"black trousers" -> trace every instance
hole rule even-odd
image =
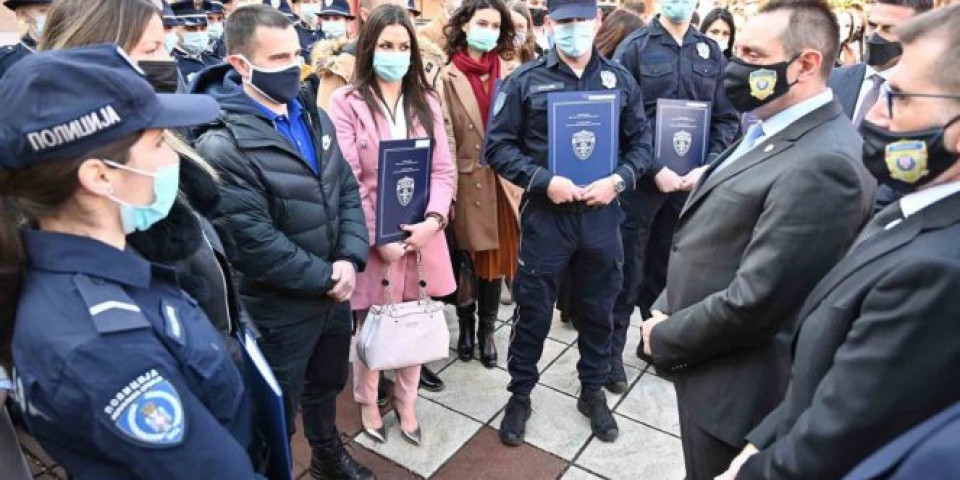
[[[284,403],[288,432],[292,435],[295,430],[295,420],[298,407],[302,408],[304,433],[311,446],[320,446],[339,436],[336,426],[336,398],[346,385],[349,373],[349,353],[352,330],[352,319],[349,303],[332,304],[328,309],[305,321],[273,328],[260,326],[262,337],[259,343],[284,393]]]
[[[687,197],[687,192],[665,194],[648,185],[640,185],[636,190],[621,194],[625,220],[621,226],[624,252],[624,280],[614,310],[613,354],[615,359],[623,354],[631,316],[636,306],[640,307],[645,319],[649,316],[649,311],[656,299],[665,287],[668,263],[674,230]]]
[[[678,402],[682,445],[686,474],[686,480],[711,480],[726,471],[732,461],[740,452],[742,448],[732,446],[720,440],[699,428],[680,402]]]
[[[570,271],[579,323],[578,343],[580,358],[577,367],[581,383],[586,390],[601,388],[608,376],[612,328],[612,309],[622,278],[622,245],[618,231],[623,215],[617,204],[576,213],[556,211],[547,206],[525,203],[521,216],[521,240],[518,272],[513,284],[518,314],[514,322],[508,358],[508,369],[512,378],[508,389],[514,394],[529,395],[539,378],[538,364],[550,329],[559,286],[566,273]]]

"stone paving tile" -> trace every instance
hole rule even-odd
[[[510,339],[512,330],[511,324],[505,324],[495,332],[495,341],[497,345],[498,353],[498,368],[507,369],[507,363]],[[538,363],[539,371],[543,372],[549,365],[561,355],[568,345],[552,339],[548,338],[545,342],[543,351],[540,362]]]
[[[590,437],[591,433],[588,419],[580,414],[576,408],[576,399],[542,386],[538,386],[531,394],[533,414],[527,423],[526,442],[568,460],[572,460]],[[503,417],[501,412],[491,426],[498,429]]]
[[[394,413],[387,414],[383,419],[388,431],[388,441],[384,444],[377,444],[362,434],[357,440],[361,445],[391,460],[421,476],[429,477],[468,441],[480,428],[481,424],[463,415],[454,412],[432,401],[421,398],[417,403],[417,412],[423,433],[424,444],[417,448],[401,438],[398,419]]]
[[[616,408],[615,412],[643,423],[678,436],[680,435],[677,402],[674,388],[671,383],[657,376],[645,374],[637,383],[627,395],[623,402]]]
[[[638,479],[649,480],[676,480],[684,478],[684,468],[680,440],[671,436],[626,419],[619,420],[620,434],[618,440],[613,443],[605,443],[593,438],[578,458],[576,464],[613,480],[634,480]]]
[[[603,478],[596,475],[576,466],[571,466],[569,470],[561,477],[561,480],[602,480]]]
[[[580,356],[576,347],[571,347],[541,375],[540,383],[550,386],[567,394],[575,397],[579,396],[581,386],[576,366]],[[625,365],[628,381],[628,385],[633,383],[641,374],[642,370]],[[606,391],[608,405],[614,406],[624,394],[616,395]]]
[[[488,369],[482,366],[477,360],[469,362],[457,361],[443,371],[441,376],[448,387],[443,391],[437,393],[421,391],[421,395],[469,416],[482,423],[487,423],[504,407],[510,395],[506,388],[510,378],[508,373],[500,369]]]
[[[463,447],[432,479],[437,480],[478,480],[499,479],[522,480],[552,480],[557,478],[567,465],[566,461],[527,444],[516,447],[506,447],[500,443],[498,432],[490,427],[485,427]]]

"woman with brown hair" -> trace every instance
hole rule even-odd
[[[542,48],[537,44],[535,35],[532,28],[533,22],[530,11],[525,1],[521,0],[515,0],[509,4],[510,11],[515,33],[514,42],[517,52],[517,58],[520,63],[525,63],[540,57],[543,52]]]
[[[494,337],[503,277],[510,281],[516,272],[519,237],[517,209],[522,190],[497,176],[480,158],[479,146],[483,145],[485,128],[493,105],[495,84],[511,73],[518,66],[514,59],[514,27],[510,12],[501,0],[467,0],[451,19],[445,30],[448,39],[447,54],[451,60],[442,74],[444,111],[447,121],[447,135],[456,160],[458,172],[458,195],[452,222],[458,248],[469,253],[477,276],[475,297],[471,303],[457,307],[459,325],[458,356],[463,361],[470,361],[478,343],[481,363],[489,369],[497,365],[497,353]]]
[[[397,292],[394,301],[401,302],[420,299],[421,281],[425,282],[426,295],[439,298],[452,293],[456,288],[446,241],[443,233],[455,188],[456,174],[450,156],[440,103],[426,76],[415,30],[405,9],[395,5],[381,5],[372,11],[365,21],[358,39],[355,69],[352,84],[336,90],[331,99],[329,114],[335,126],[339,146],[359,183],[361,201],[372,242],[376,239],[379,155],[381,141],[426,138],[433,140],[428,202],[423,220],[415,224],[400,226],[409,234],[403,242],[372,246],[365,270],[358,275],[355,291],[350,301],[357,318],[363,320],[372,306],[381,305],[388,292]],[[368,368],[361,359],[353,361],[354,399],[360,404],[363,432],[377,442],[386,442],[386,433],[377,404],[377,390],[380,378],[379,372]],[[399,419],[402,438],[418,447],[423,440],[415,409],[421,365],[396,369],[394,408]]]
[[[112,44],[35,53],[12,68],[0,84],[0,103],[18,115],[0,116],[0,333],[3,365],[16,364],[19,397],[25,423],[40,445],[75,478],[203,479],[258,479],[247,452],[254,440],[250,398],[224,342],[193,299],[181,289],[175,273],[165,266],[154,264],[127,248],[127,235],[148,229],[167,215],[177,196],[179,157],[165,142],[163,130],[212,121],[220,110],[211,97],[156,94],[131,61]]]
[[[220,203],[216,172],[184,141],[170,130],[165,133],[168,144],[181,156],[180,195],[169,215],[148,230],[130,235],[129,242],[138,252],[150,260],[176,267],[182,287],[199,303],[215,326],[225,334],[236,333],[241,325],[255,331],[235,291],[232,272],[225,247],[230,244],[228,231],[216,230],[210,219]],[[172,93],[178,89],[178,74],[176,64],[163,45],[164,30],[160,15],[161,11],[152,0],[59,0],[51,11],[40,45],[41,50],[52,50],[107,43],[115,43],[135,62],[158,93]]]
[[[625,37],[644,26],[644,22],[641,16],[630,10],[622,8],[618,8],[608,15],[601,25],[596,37],[595,44],[602,55],[606,58],[611,58],[617,47]]]

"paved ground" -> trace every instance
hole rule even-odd
[[[425,435],[425,444],[418,449],[400,439],[395,413],[385,414],[384,420],[388,428],[388,443],[378,446],[360,434],[359,406],[353,402],[349,386],[338,399],[338,423],[341,430],[351,438],[348,447],[357,459],[372,468],[379,480],[411,479],[476,480],[498,479],[513,480],[561,479],[566,480],[615,479],[680,480],[684,476],[675,396],[672,386],[633,354],[641,334],[638,318],[633,321],[624,358],[631,386],[626,395],[608,397],[620,427],[620,438],[613,444],[602,443],[591,436],[588,420],[576,410],[578,383],[575,366],[579,356],[576,347],[576,331],[560,322],[558,316],[554,321],[540,366],[542,374],[540,384],[533,394],[533,415],[528,424],[527,443],[517,448],[504,447],[499,441],[497,429],[508,395],[505,387],[510,378],[504,367],[511,326],[501,320],[496,336],[501,355],[498,368],[487,370],[478,361],[460,362],[452,350],[450,358],[432,365],[447,384],[446,391],[438,393],[423,392],[418,404],[418,416]],[[310,449],[300,434],[294,437],[295,478],[309,479]],[[37,478],[64,479],[62,470],[56,469],[40,475],[44,466],[53,464],[48,460],[33,462]],[[457,323],[452,310],[447,310],[453,348],[457,336]],[[504,320],[510,317],[513,308],[502,307],[499,317]]]
[[[465,480],[508,479],[540,480],[545,479],[584,480],[602,478],[615,479],[678,480],[684,477],[675,395],[672,386],[633,354],[641,334],[638,317],[631,328],[625,357],[631,388],[624,396],[607,395],[620,427],[620,437],[616,443],[606,444],[591,436],[588,420],[575,409],[579,386],[575,366],[579,356],[576,347],[577,332],[556,317],[540,365],[542,374],[540,384],[532,396],[534,413],[528,425],[527,444],[517,448],[504,447],[499,441],[497,429],[509,394],[505,389],[510,377],[504,368],[511,326],[502,320],[496,334],[500,356],[499,368],[487,370],[478,361],[460,362],[453,351],[448,359],[432,365],[447,384],[446,391],[438,393],[423,392],[418,405],[418,416],[425,435],[425,444],[418,449],[400,439],[395,413],[385,414],[384,419],[389,431],[388,443],[379,446],[358,433],[360,429],[358,408],[347,391],[340,397],[340,428],[354,439],[350,446],[352,452],[374,470],[379,480],[424,478]],[[308,479],[309,448],[298,434],[294,447],[299,478]],[[452,346],[456,340],[458,327],[453,311],[447,310]],[[508,319],[513,309],[505,307],[500,310],[500,319]]]

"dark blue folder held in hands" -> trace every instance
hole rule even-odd
[[[408,225],[423,222],[429,198],[432,156],[432,142],[429,138],[418,139],[381,141],[379,153],[376,232],[375,245],[383,245],[404,240],[407,233],[400,229],[400,225]]]
[[[619,91],[575,91],[573,92],[558,92],[548,94],[548,110],[549,166],[552,173],[569,179],[576,185],[585,186],[614,172],[618,164],[619,152],[619,130],[620,100]]]
[[[282,390],[269,365],[259,348],[255,339],[245,329],[243,334],[237,334],[242,348],[245,369],[244,376],[246,386],[250,391],[255,407],[256,427],[267,443],[268,455],[264,473],[269,480],[292,480],[292,456],[286,424]]]
[[[658,99],[657,110],[655,147],[656,155],[660,163],[682,176],[705,163],[707,157],[711,115],[711,102],[671,99]]]

